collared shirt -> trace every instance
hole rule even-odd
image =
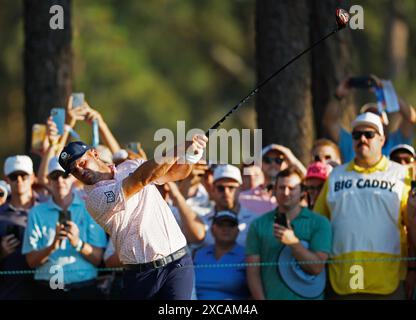
[[[123,162],[114,170],[114,179],[101,181],[94,185],[85,187],[85,191],[88,196],[86,202],[87,208],[95,220],[110,234],[117,253],[122,263],[129,264],[147,263],[169,255],[186,246],[186,240],[167,204],[154,184],[149,184],[126,201],[122,187],[122,181],[146,161],[137,159]]]
[[[242,191],[239,195],[239,201],[241,206],[245,207],[249,210],[259,215],[261,215],[267,212],[274,210],[277,206],[276,198],[269,193],[264,187],[260,186],[253,189],[245,190],[247,191]]]
[[[238,218],[239,226],[238,224],[239,232],[236,242],[240,245],[244,247],[246,242],[247,232],[248,234],[249,227],[252,221],[259,216],[246,208],[240,206],[240,209],[238,213]],[[211,228],[213,219],[215,215],[215,209],[207,215],[202,218],[206,230],[206,234],[205,238],[202,243],[198,245],[198,247],[210,245],[215,243],[213,236],[210,229]]]
[[[246,247],[246,255],[249,256],[253,255],[260,256],[261,262],[268,263],[274,263],[278,261],[279,254],[285,245],[280,242],[273,234],[273,228],[275,211],[271,211],[258,218],[252,222],[247,238]],[[328,219],[313,212],[306,208],[302,208],[297,217],[290,222],[296,236],[301,240],[308,242],[310,251],[315,252],[331,253],[331,227]],[[288,288],[281,278],[278,269],[277,265],[261,266],[261,277],[265,298],[269,300],[299,300],[304,299]],[[323,299],[322,295],[317,299]]]
[[[353,144],[353,140],[351,132],[348,131],[343,128],[341,128],[339,135],[339,140],[338,145],[340,149],[342,157],[343,162],[345,163],[349,162],[353,160],[355,155]],[[412,137],[408,138],[404,137],[400,129],[399,129],[389,134],[385,143],[383,146],[382,151],[383,155],[388,156],[391,149],[395,146],[399,144],[407,144],[412,145]]]
[[[330,281],[336,293],[341,294],[363,293],[378,294],[389,294],[395,291],[405,273],[405,263],[399,261],[401,257],[407,256],[407,243],[404,228],[404,221],[406,217],[406,207],[410,183],[409,171],[404,166],[388,160],[384,155],[377,164],[370,168],[364,168],[357,165],[354,161],[337,167],[332,171],[321,192],[314,207],[315,211],[324,215],[330,219],[333,232],[333,247],[331,251],[331,258],[335,260],[345,260],[349,262],[329,264],[329,270]],[[353,265],[360,265],[365,275],[365,288],[353,288],[349,285],[351,277],[350,270]]]
[[[36,269],[35,280],[48,280],[56,274],[56,270],[51,267],[55,266],[61,266],[63,271],[65,285],[90,280],[96,278],[97,274],[96,268],[79,252],[71,245],[68,239],[63,240],[59,249],[53,252],[45,263]],[[25,232],[22,253],[27,255],[29,252],[41,250],[51,245],[54,239],[56,224],[59,219],[59,213],[62,209],[51,199],[47,202],[43,203],[33,207],[29,214],[28,224]],[[68,209],[71,213],[71,220],[78,226],[80,239],[85,242],[95,247],[104,248],[107,242],[105,232],[91,217],[85,207],[84,203],[75,193],[73,200]]]
[[[0,206],[0,239],[7,235],[8,227],[13,227],[18,231],[20,244],[13,253],[3,259],[0,260],[0,271],[25,270],[30,270],[24,255],[21,254],[23,237],[27,223],[28,211],[24,210],[18,210],[9,203]],[[0,300],[11,299],[29,299],[32,295],[32,289],[33,275],[12,275],[0,276]],[[35,199],[35,204],[38,202]]]
[[[236,244],[230,251],[226,253],[218,260],[215,257],[215,245],[210,245],[200,249],[195,254],[194,260],[195,270],[195,282],[197,298],[200,300],[244,300],[250,297],[246,279],[246,269],[244,265],[245,259],[244,247],[240,246]],[[239,266],[227,266],[227,264],[242,264]],[[202,265],[207,265],[206,267]]]

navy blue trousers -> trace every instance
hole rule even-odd
[[[122,298],[128,300],[191,300],[194,278],[194,271],[192,258],[187,254],[180,259],[170,263],[162,268],[152,269],[142,272],[137,272],[129,270],[124,270],[123,281],[123,285]]]

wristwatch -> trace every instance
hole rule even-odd
[[[77,252],[81,252],[84,246],[84,243],[80,238],[77,245],[75,248],[75,249]]]

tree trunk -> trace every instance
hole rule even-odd
[[[51,108],[58,107],[65,107],[68,97],[72,90],[71,84],[72,74],[72,60],[71,41],[72,37],[71,26],[71,0],[24,0],[24,25],[25,37],[24,60],[24,81],[25,101],[26,151],[29,152],[31,139],[31,128],[34,123],[45,123]],[[61,5],[64,11],[64,29],[58,29],[54,30],[50,28],[50,20],[54,15],[49,12],[52,5]]]
[[[351,68],[351,56],[350,52],[351,34],[354,30],[347,29],[339,32],[327,40],[322,43],[312,51],[312,91],[315,129],[317,137],[327,137],[327,134],[322,126],[322,116],[327,107],[333,102],[335,90],[339,82],[346,77],[353,74]],[[311,2],[311,20],[313,23],[313,28],[311,28],[311,42],[316,42],[335,28],[335,14],[338,2],[335,0],[315,0]],[[348,126],[355,114],[354,105],[351,96],[344,107],[342,119],[345,127],[350,127]],[[345,3],[345,8],[350,7]]]
[[[259,91],[256,101],[256,109],[258,116],[258,127],[263,129],[263,145],[278,143],[289,147],[302,162],[307,163],[310,158],[310,151],[314,136],[311,88],[311,54],[306,54],[290,66]],[[256,5],[256,44],[257,78],[258,84],[292,58],[310,45],[309,0],[298,0],[294,1],[286,0],[257,0]]]
[[[407,70],[406,66],[408,51],[409,29],[404,17],[404,10],[401,6],[401,3],[394,0],[389,1],[388,19],[386,37],[386,47],[388,66],[387,79],[394,79],[398,76],[407,79]]]

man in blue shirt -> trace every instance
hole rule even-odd
[[[197,251],[194,258],[196,286],[197,299],[202,300],[237,300],[248,299],[250,296],[246,280],[246,270],[244,266],[245,258],[244,248],[235,242],[239,232],[237,214],[231,211],[220,211],[214,216],[211,231],[215,240],[215,244],[207,246]],[[215,265],[215,267],[209,266],[205,267],[204,265]],[[241,263],[241,267],[236,265]]]
[[[49,201],[34,207],[29,213],[29,217],[25,233],[22,252],[26,257],[29,266],[36,269],[35,278],[37,286],[38,298],[49,299],[92,299],[96,297],[96,289],[95,280],[97,276],[96,266],[102,262],[103,249],[106,245],[106,236],[101,227],[97,225],[88,213],[82,200],[72,192],[73,177],[65,175],[63,168],[59,164],[57,158],[52,158],[48,167],[48,179],[50,183],[52,196]],[[63,277],[59,278],[59,272]]]
[[[408,104],[402,99],[398,97],[399,103],[399,112],[401,116],[401,120],[399,128],[394,131],[387,130],[389,122],[386,113],[378,110],[377,104],[373,103],[368,103],[361,108],[360,113],[371,112],[379,115],[383,123],[386,140],[382,150],[383,155],[388,156],[392,147],[399,144],[412,144],[412,139],[413,127],[416,122],[416,113],[412,106]],[[341,151],[343,163],[347,163],[353,159],[355,154],[353,147],[353,142],[351,132],[342,127],[341,122],[341,110],[342,106],[336,103],[332,103],[326,108],[323,119],[323,125],[328,133],[330,138],[337,143]],[[349,84],[350,78],[345,78],[339,85],[336,90],[335,97],[342,103],[351,93],[352,88]]]

